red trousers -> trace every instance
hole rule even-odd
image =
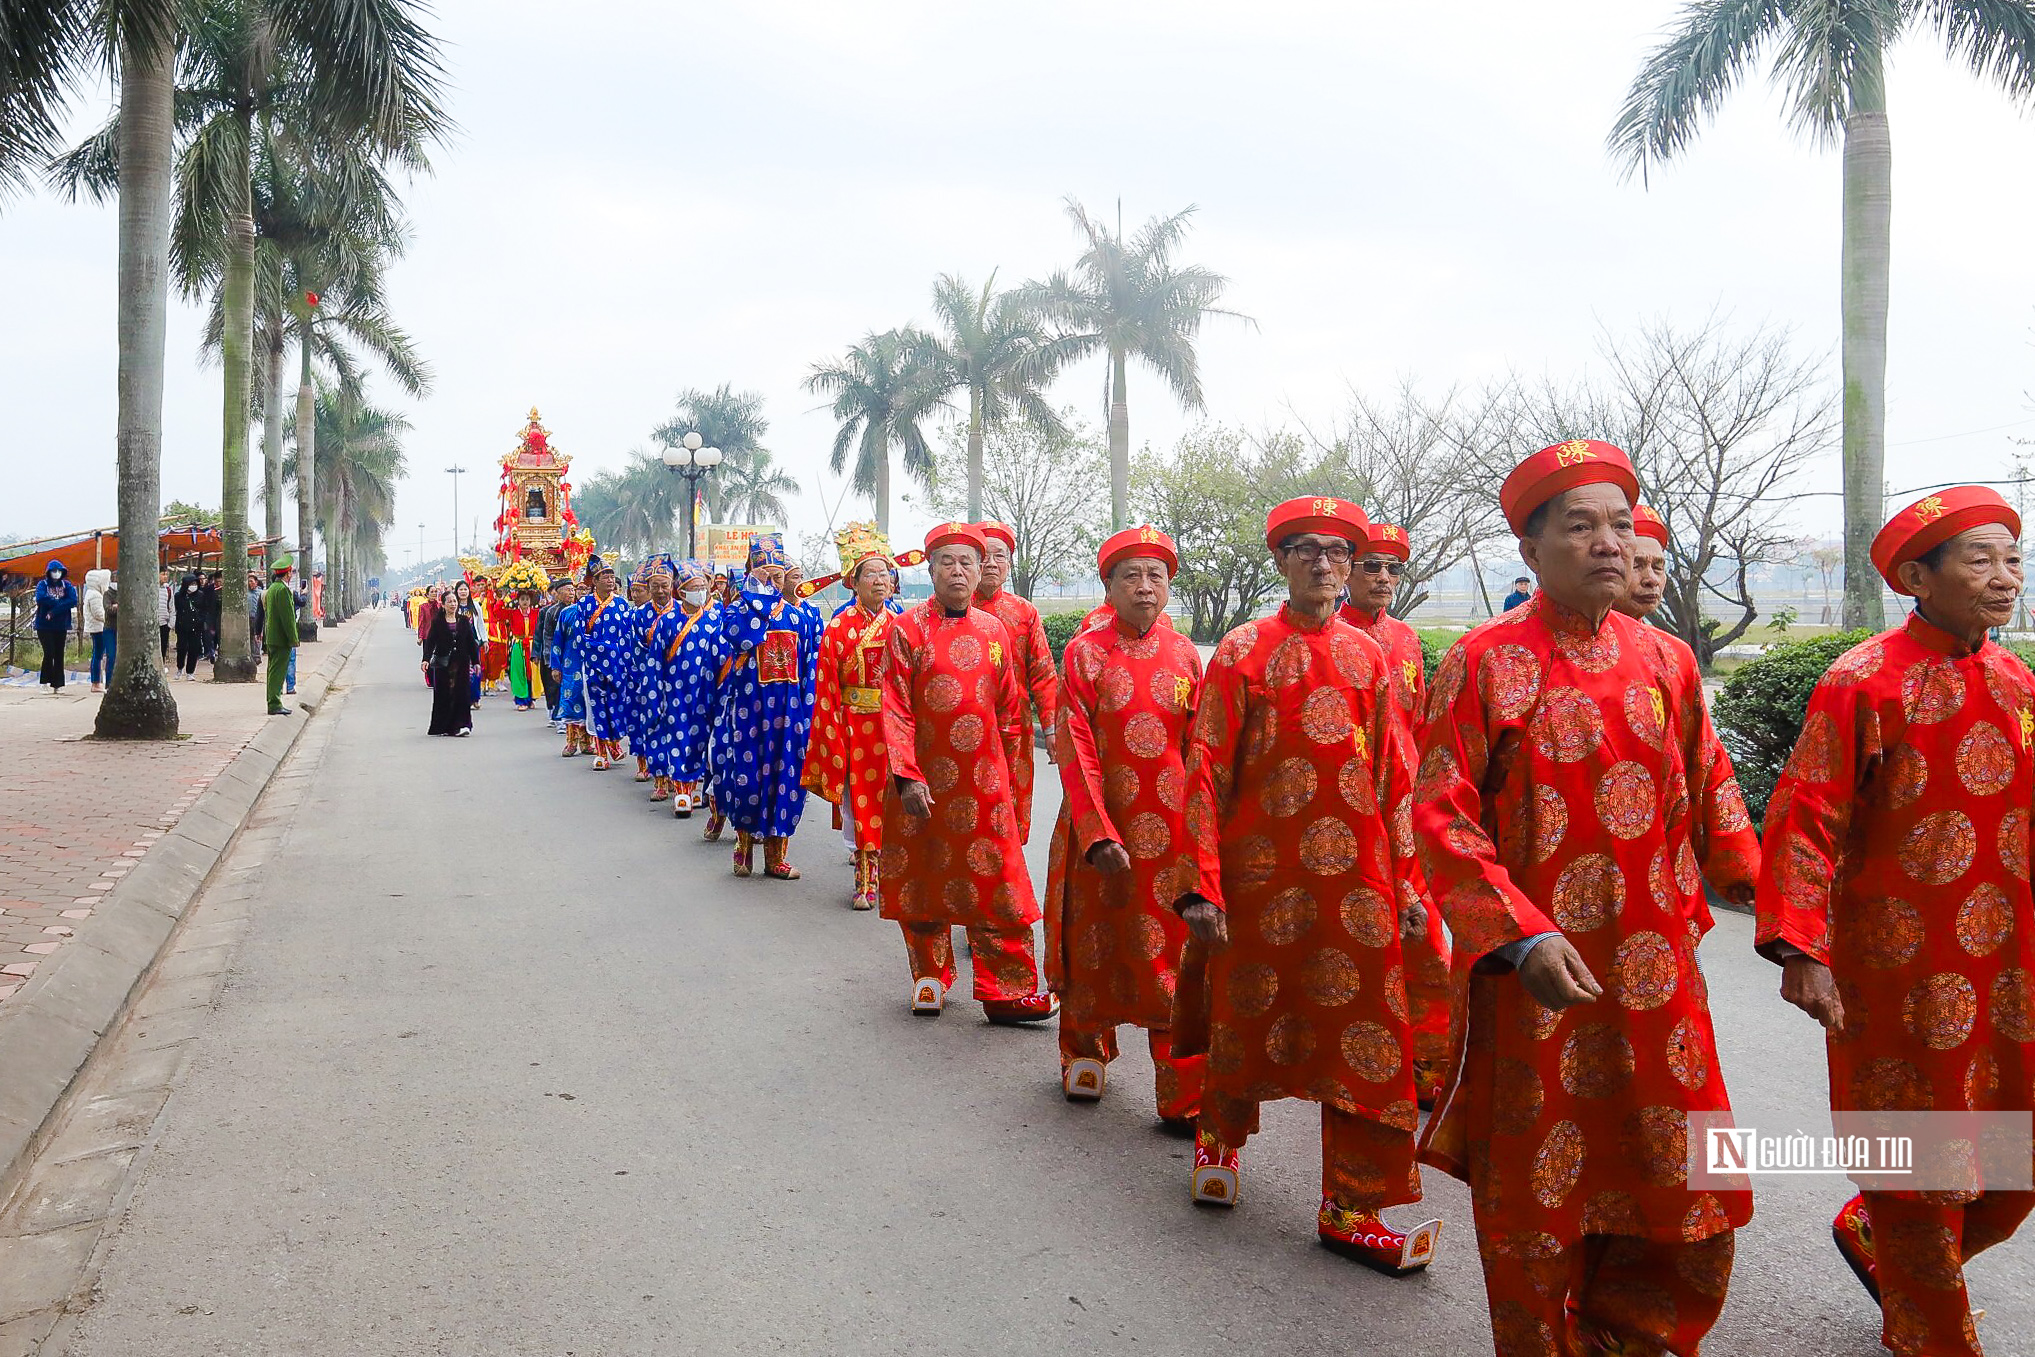
[[[1322,1195],[1345,1209],[1376,1212],[1388,1207],[1421,1199],[1419,1172],[1414,1160],[1416,1133],[1400,1130],[1330,1105],[1321,1105]],[[1259,1129],[1255,1104],[1246,1135]]]
[[[1154,1064],[1158,1116],[1172,1121],[1198,1116],[1204,1077],[1205,1056],[1172,1057],[1169,1030],[1147,1030],[1148,1045]],[[1059,1031],[1063,1071],[1070,1060],[1086,1056],[1108,1065],[1119,1054],[1115,1026],[1088,1032],[1069,1025],[1063,1015]]]
[[[1967,1204],[1939,1205],[1876,1191],[1863,1194],[1871,1224],[1876,1277],[1881,1289],[1884,1345],[1900,1357],[1981,1357],[1963,1276],[1963,1264],[1978,1253],[2011,1237],[2035,1207],[2035,1191],[1987,1192]]]
[[[978,1000],[1011,1000],[1029,997],[1039,992],[1040,976],[1031,927],[1027,926],[1006,931],[974,926],[966,929],[973,963],[973,995]],[[956,978],[950,925],[943,923],[902,923],[913,979],[937,978],[950,991]]]
[[[1541,1232],[1493,1233],[1480,1215],[1477,1230],[1496,1350],[1500,1357],[1594,1357],[1607,1352],[1638,1357],[1696,1357],[1700,1342],[1718,1318],[1728,1287],[1736,1233],[1729,1230],[1697,1243],[1667,1242],[1628,1236],[1592,1234],[1565,1244]]]

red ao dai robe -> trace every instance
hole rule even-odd
[[[1814,690],[1800,738],[1768,810],[1756,942],[1768,954],[1784,942],[1831,967],[1845,1009],[1845,1026],[1828,1041],[1831,1105],[1837,1111],[1985,1111],[2035,1108],[2035,915],[2031,915],[2029,820],[2035,797],[2035,682],[2018,658],[1989,642],[1973,653],[1920,617],[1860,644],[1834,664]]]
[[[935,599],[892,618],[881,686],[882,730],[890,777],[884,791],[882,815],[886,829],[881,860],[881,916],[907,924],[943,924],[1003,931],[1026,929],[1041,917],[1022,850],[1012,771],[1019,750],[1029,738],[1017,660],[1005,624],[977,607],[958,618],[948,617]],[[922,820],[904,813],[896,788],[897,778],[925,782],[933,804],[931,817]]]
[[[835,824],[841,823],[841,808],[850,807],[858,850],[880,850],[883,839],[883,797],[889,773],[882,728],[881,685],[892,614],[881,607],[873,617],[857,604],[829,621],[819,649],[814,727],[802,778],[807,789],[836,806]]]
[[[1729,762],[1711,726],[1693,662],[1652,629],[1612,611],[1597,628],[1538,593],[1527,604],[1473,630],[1453,647],[1431,688],[1413,816],[1427,875],[1454,935],[1456,982],[1450,1083],[1427,1130],[1421,1159],[1471,1183],[1480,1234],[1524,1248],[1543,1238],[1568,1246],[1587,1234],[1628,1234],[1671,1243],[1702,1241],[1744,1223],[1752,1213],[1750,1189],[1697,1194],[1686,1186],[1687,1114],[1729,1108],[1695,947],[1712,922],[1701,889],[1705,877],[1727,898],[1750,902],[1759,868],[1759,849]],[[1556,1013],[1535,1002],[1514,974],[1479,974],[1475,964],[1503,944],[1560,930],[1605,989],[1601,999]]]
[[[1067,645],[1055,744],[1064,793],[1052,844],[1045,906],[1048,985],[1063,997],[1062,1025],[1090,1032],[1127,1023],[1157,1031],[1170,1027],[1185,925],[1172,906],[1193,881],[1182,877],[1186,788],[1185,757],[1203,670],[1198,651],[1186,637],[1162,625],[1140,638],[1112,616],[1107,625],[1077,636]],[[1104,840],[1121,843],[1130,859],[1130,871],[1106,875],[1087,861],[1088,852]]]
[[[1029,690],[1040,728],[1050,733],[1054,729],[1058,682],[1051,651],[1038,609],[1029,601],[1004,589],[986,599],[978,595],[973,606],[992,614],[1006,626],[1021,685]],[[1026,720],[1026,738],[1016,752],[1013,763],[1016,808],[1021,842],[1029,842],[1034,783],[1034,750]]]
[[[1247,624],[1226,635],[1207,667],[1188,764],[1187,838],[1176,880],[1225,909],[1230,945],[1207,957],[1205,1002],[1183,980],[1174,1036],[1176,1054],[1192,1053],[1205,1020],[1207,1064],[1201,1126],[1227,1145],[1239,1145],[1257,1128],[1257,1104],[1282,1098],[1305,1098],[1405,1134],[1405,1163],[1384,1168],[1374,1206],[1418,1199],[1411,1140],[1417,1121],[1398,916],[1413,858],[1407,814],[1411,750],[1404,721],[1397,715],[1384,654],[1369,637],[1336,617],[1319,624],[1283,606],[1278,615]]]

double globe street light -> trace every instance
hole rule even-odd
[[[688,489],[685,502],[685,518],[687,529],[687,559],[696,559],[696,518],[694,510],[698,497],[698,482],[722,462],[723,454],[718,448],[702,446],[704,441],[699,432],[688,432],[677,445],[665,447],[661,455],[665,465],[685,479]]]

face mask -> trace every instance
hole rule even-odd
[[[702,590],[688,590],[684,592],[683,599],[688,606],[695,607],[703,606],[708,596],[708,591]]]

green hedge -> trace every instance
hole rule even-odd
[[[1747,804],[1755,820],[1762,820],[1769,799],[1797,740],[1814,686],[1840,656],[1875,633],[1862,629],[1776,645],[1761,656],[1743,664],[1730,675],[1714,705],[1713,717],[1731,757]]]
[[[1062,664],[1065,647],[1077,632],[1080,623],[1086,615],[1085,610],[1042,614],[1041,620],[1056,668]]]

